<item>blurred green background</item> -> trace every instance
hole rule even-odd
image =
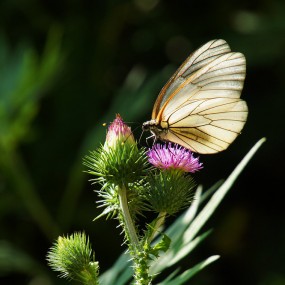
[[[46,252],[58,235],[84,229],[89,235],[101,267],[101,272],[109,268],[122,251],[122,237],[115,221],[91,221],[99,212],[95,205],[96,196],[81,163],[82,157],[104,140],[106,129],[101,123],[113,121],[116,112],[120,114],[135,130],[135,135],[139,139],[141,123],[149,119],[154,101],[160,89],[183,60],[194,50],[211,39],[220,38],[227,40],[233,50],[243,52],[247,59],[247,76],[242,96],[248,103],[250,111],[248,121],[241,135],[225,153],[200,156],[205,168],[195,178],[207,188],[218,180],[227,176],[250,148],[259,138],[266,136],[268,140],[246,169],[208,225],[214,232],[181,266],[187,268],[212,254],[220,254],[222,258],[194,278],[191,284],[241,284],[278,285],[285,284],[285,248],[284,189],[284,158],[285,55],[285,2],[276,0],[248,1],[171,1],[153,0],[113,1],[77,1],[1,0],[0,8],[0,283],[37,285],[68,284],[66,280],[61,280],[47,267],[45,259]]]

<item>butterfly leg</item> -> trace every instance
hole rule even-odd
[[[152,145],[152,146],[156,143],[157,139],[155,135],[153,133],[152,135],[146,138],[146,141],[149,148],[149,142],[148,144],[149,139],[155,138],[154,139]]]

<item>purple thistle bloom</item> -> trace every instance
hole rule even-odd
[[[151,149],[149,149],[147,153],[149,162],[158,168],[165,169],[179,169],[185,172],[189,172],[193,173],[203,168],[202,163],[199,162],[199,158],[195,158],[191,151],[177,144],[171,145],[173,144],[169,143],[164,145],[159,144],[155,144]]]

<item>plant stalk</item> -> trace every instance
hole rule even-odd
[[[156,222],[153,229],[151,236],[149,238],[148,242],[151,243],[159,229],[163,224],[165,220],[166,216],[167,213],[165,212],[160,212],[157,217]]]
[[[127,198],[127,190],[124,184],[119,189],[118,191],[120,206],[122,212],[122,216],[123,216],[126,233],[132,246],[135,251],[138,250],[140,251],[140,246],[139,241],[129,210]]]

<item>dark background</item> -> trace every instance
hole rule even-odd
[[[284,164],[285,41],[285,2],[276,0],[250,1],[166,1],[158,0],[110,1],[45,1],[33,0],[21,1],[1,0],[0,5],[0,226],[0,272],[1,284],[28,284],[33,285],[68,284],[66,280],[61,280],[47,267],[45,259],[46,252],[58,235],[84,229],[89,236],[96,252],[96,259],[100,261],[101,272],[109,268],[121,252],[122,237],[115,221],[91,221],[99,212],[95,204],[96,196],[81,163],[81,158],[104,140],[106,130],[101,123],[112,121],[117,112],[134,128],[139,127],[135,134],[139,139],[141,123],[149,119],[154,101],[160,89],[183,60],[194,50],[211,39],[220,38],[227,40],[233,50],[244,53],[247,59],[247,76],[242,96],[249,104],[249,118],[243,132],[227,151],[214,155],[200,155],[205,168],[196,176],[196,180],[207,188],[222,178],[226,178],[237,164],[258,139],[266,135],[267,141],[252,160],[206,227],[214,228],[214,232],[182,265],[187,268],[213,254],[220,254],[222,258],[193,278],[190,284],[239,284],[280,285],[285,284],[285,235],[283,182]]]

